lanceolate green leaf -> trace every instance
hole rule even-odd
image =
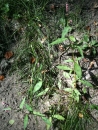
[[[68,39],[66,38],[58,38],[58,39],[54,41],[51,43],[49,44],[51,45],[55,45],[63,42]]]
[[[76,93],[75,94],[79,96],[80,95],[82,94],[79,92],[80,91],[76,89],[72,90]]]
[[[34,93],[38,91],[42,86],[42,81],[40,81],[34,86],[33,93]]]
[[[40,92],[37,96],[38,97],[43,95],[47,93],[49,89],[50,88],[46,88],[45,90]]]
[[[73,60],[69,58],[68,60],[64,60],[65,64],[67,62],[73,62]]]
[[[43,116],[42,118],[46,124],[51,126],[52,124],[49,119]]]
[[[58,114],[51,116],[59,120],[64,120],[66,119],[62,116]]]
[[[70,32],[72,28],[68,26],[64,28],[62,32],[62,38],[66,38],[64,37],[68,34],[69,30]]]
[[[74,65],[74,70],[76,73],[79,79],[80,78],[82,77],[82,72],[81,68],[78,63],[75,62]]]
[[[40,113],[40,112],[34,110],[33,113],[34,115],[41,116],[42,117],[46,115]]]
[[[2,109],[6,111],[11,110],[11,108],[9,107]]]
[[[72,70],[72,69],[64,65],[58,65],[57,68],[63,70]]]
[[[33,111],[32,107],[30,105],[26,104],[25,105],[27,110],[31,112],[32,111]]]
[[[24,120],[24,130],[27,128],[28,122],[28,115],[25,115]]]
[[[52,122],[52,117],[49,117],[48,121],[49,120],[51,124],[47,124],[47,130],[51,130],[50,129]],[[44,120],[44,119],[43,118],[43,120]]]
[[[80,80],[81,83],[89,87],[93,87],[93,85],[88,81],[84,80]]]
[[[24,98],[21,103],[19,107],[21,108],[19,109],[23,109],[25,102],[25,98]]]
[[[70,78],[70,74],[64,71],[63,74],[64,77],[66,78]]]
[[[97,110],[98,110],[98,105],[94,104],[92,104],[91,103],[90,108],[94,110],[94,109]]]
[[[77,48],[80,53],[82,57],[84,57],[82,48],[78,46],[77,47]]]
[[[46,115],[39,113],[41,112],[35,111],[33,111],[33,113],[34,115],[39,116],[44,120],[46,124],[51,125],[51,123],[49,119],[44,116]]]

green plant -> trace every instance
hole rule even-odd
[[[65,65],[58,65],[57,68],[65,71],[66,73],[67,74],[67,78],[71,76],[73,72],[74,76],[73,74],[73,80],[71,86],[71,88],[65,88],[64,90],[71,93],[71,97],[75,99],[75,100],[79,102],[79,98],[81,94],[77,88],[77,82],[81,82],[84,85],[89,87],[93,87],[91,83],[87,81],[82,79],[82,70],[79,64],[79,59],[80,61],[83,57],[84,59],[84,54],[83,50],[87,48],[88,48],[89,45],[87,43],[85,46],[84,42],[88,42],[89,40],[89,39],[88,35],[84,35],[84,37],[83,41],[80,42],[80,44],[77,40],[76,42],[76,38],[73,36],[68,35],[68,32],[72,30],[72,28],[68,26],[63,29],[61,38],[58,39],[50,44],[50,45],[54,45],[64,42],[65,40],[69,40],[69,45],[65,45],[67,49],[65,50],[67,50],[71,49],[72,53],[72,58],[68,60],[65,60],[65,63],[70,63],[70,61],[73,66],[71,67],[69,67]],[[77,51],[79,52],[81,57],[77,57],[73,54]],[[92,40],[91,44],[93,43],[96,44],[95,40],[94,43]],[[92,44],[91,47],[94,50],[92,46]],[[66,72],[67,71],[69,71],[69,73]],[[95,49],[95,46],[94,47]]]
[[[45,122],[48,126],[51,126],[52,123],[51,122],[44,114],[42,114],[39,112],[35,110],[34,109],[34,108],[26,103],[25,98],[24,98],[20,104],[20,110],[26,109],[29,113],[28,114],[24,113],[24,130],[26,129],[28,124],[29,120],[28,118],[30,114],[33,114],[35,116],[40,116]]]
[[[87,87],[92,87],[93,89],[93,85],[88,81],[83,79],[82,71],[81,67],[79,63],[82,58],[84,58],[85,52],[85,50],[91,50],[91,53],[93,53],[93,57],[96,53],[96,51],[97,41],[91,40],[90,42],[89,37],[87,34],[84,35],[82,40],[80,42],[76,40],[76,38],[72,35],[67,34],[73,29],[69,26],[68,26],[64,28],[62,32],[61,38],[59,38],[51,43],[49,44],[52,45],[56,45],[61,43],[67,40],[69,40],[69,44],[65,45],[65,51],[61,54],[67,53],[70,49],[72,53],[71,58],[68,59],[64,61],[65,65],[61,65],[63,64],[61,62],[58,66],[57,64],[57,69],[65,71],[64,72],[63,74],[66,79],[70,79],[71,76],[71,79],[70,86],[67,86],[67,88],[63,88],[64,91],[69,93],[70,95],[69,97],[74,100],[70,104],[70,105],[68,113],[68,117],[66,118],[65,125],[62,126],[62,130],[64,129],[69,130],[69,129],[80,130],[84,130],[85,128],[86,123],[87,119],[86,117],[80,117],[82,119],[79,119],[79,116],[78,114],[82,112],[83,114],[84,112],[83,116],[84,115],[88,114],[86,115],[90,116],[89,113],[87,113],[90,104],[88,102],[84,108],[83,104],[81,104],[81,98],[83,95],[83,94],[87,93]],[[81,91],[78,89],[77,85],[79,85],[79,83],[82,84],[83,87]],[[74,110],[70,109],[70,106],[72,109],[72,104],[75,104],[75,106]],[[77,103],[82,106],[80,111],[80,107],[76,105]],[[76,52],[78,52],[81,54],[79,55],[75,55]],[[69,112],[71,111],[72,113]],[[70,65],[71,63],[71,67]],[[60,87],[59,89],[61,89]],[[80,125],[81,123],[82,125]],[[81,128],[79,127],[81,126]]]

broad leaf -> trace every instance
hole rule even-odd
[[[70,78],[70,74],[64,71],[63,74],[64,77],[66,78]]]
[[[49,44],[51,45],[55,45],[63,42],[68,39],[66,38],[58,38],[58,39],[54,41],[51,43]]]
[[[74,70],[79,78],[83,77],[82,76],[82,72],[81,68],[78,63],[75,62],[74,65]]]
[[[98,105],[94,104],[91,104],[90,107],[92,109],[98,110]]]
[[[25,103],[25,99],[24,97],[19,107],[21,109],[23,109]]]
[[[72,70],[72,69],[64,65],[58,65],[57,68],[63,70]]]
[[[15,121],[12,119],[9,121],[10,126],[11,125],[13,125]]]
[[[62,116],[58,114],[54,115],[52,117],[57,119],[60,120],[64,120],[66,119]]]
[[[24,120],[24,130],[27,128],[28,122],[28,115],[25,115]]]
[[[98,45],[97,41],[95,40],[93,40],[90,42],[91,46],[92,46],[96,44]]]
[[[80,80],[81,83],[89,87],[93,87],[93,85],[88,81],[84,80]]]
[[[88,46],[88,44],[84,44],[80,47],[83,49],[86,49]]]
[[[71,88],[65,88],[64,91],[68,92],[72,92],[74,90]]]
[[[73,62],[73,60],[69,58],[68,60],[64,60],[64,62]]]
[[[87,93],[87,88],[83,87],[82,91],[83,91],[84,94]]]
[[[86,42],[89,42],[89,36],[88,35],[84,35],[84,36],[83,40]]]
[[[75,94],[79,96],[80,95],[82,94],[78,91],[80,90],[74,89]]]
[[[70,41],[75,42],[76,40],[74,36],[69,36]]]
[[[62,32],[62,38],[66,38],[64,37],[68,34],[69,30],[70,32],[72,28],[68,26],[64,28]]]
[[[40,81],[34,86],[33,93],[34,93],[38,91],[42,86],[42,81]]]

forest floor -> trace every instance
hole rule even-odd
[[[24,115],[28,113],[28,111],[24,109],[25,110],[20,110],[20,108],[19,107],[21,102],[25,96],[26,92],[25,92],[29,87],[29,83],[24,80],[26,79],[20,79],[20,74],[16,69],[14,72],[10,73],[11,67],[12,66],[9,66],[4,79],[0,81],[0,130],[23,130],[23,121]],[[88,0],[82,8],[81,13],[81,22],[84,22],[85,20],[85,26],[86,31],[89,31],[89,35],[92,37],[94,37],[98,42],[98,2]],[[45,122],[40,118],[42,117],[35,116],[31,114],[30,116],[29,114],[29,120],[27,130],[46,130],[46,126]],[[92,117],[94,120],[88,127],[87,125],[87,130],[91,129],[96,130],[98,129],[98,112],[97,110],[93,110],[91,113]],[[89,91],[91,97],[90,98],[90,102],[92,102],[94,104],[98,105],[98,89],[92,89],[92,87]],[[40,103],[38,103],[38,111],[40,108],[40,112],[46,111],[48,105],[50,105],[46,102],[50,100],[48,99],[47,97],[44,99],[40,100]],[[97,56],[93,58],[90,57],[89,60],[89,66],[92,61],[95,60],[94,68],[95,67],[97,68],[93,70],[92,68],[91,73],[96,74],[98,74],[98,56]],[[9,61],[12,65],[14,61],[14,55],[10,60],[9,58],[7,62],[5,58],[2,58],[0,64],[2,67],[2,64],[9,64]],[[74,30],[73,35],[79,40],[83,34],[85,32],[79,32],[76,30]],[[15,52],[19,46],[19,43],[15,44],[17,45],[11,45],[10,50]],[[98,80],[94,81],[92,81],[98,88]],[[64,58],[65,59],[66,59],[66,55],[63,55],[61,61],[62,64]],[[58,97],[54,97],[54,99],[52,99],[49,101],[51,102],[59,97],[60,96],[56,95]],[[59,56],[58,56],[54,62],[55,65],[58,60],[59,60]],[[57,77],[60,80],[62,74],[59,73]],[[60,52],[60,50],[57,50],[58,55],[62,55],[60,54],[63,52]],[[12,109],[10,110],[4,110],[4,108],[8,108],[8,107]],[[53,128],[52,126],[51,130],[58,130],[58,128]],[[52,17],[51,15],[53,14],[50,14],[50,23],[51,21]],[[15,122],[11,124],[9,121],[11,121],[11,120]],[[72,5],[73,7],[76,5]],[[82,66],[84,67],[83,63]],[[80,27],[83,28],[85,28],[84,27]],[[44,105],[43,103],[44,101]]]

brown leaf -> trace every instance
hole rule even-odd
[[[0,81],[3,81],[5,77],[3,76],[5,75],[0,75]]]
[[[98,22],[94,21],[94,25],[97,26],[98,24]]]
[[[89,59],[85,58],[81,59],[84,61],[82,62],[89,62]]]
[[[98,3],[94,3],[93,8],[96,9],[98,8]]]
[[[44,73],[48,72],[50,70],[43,70],[41,73],[43,74]]]
[[[47,37],[44,37],[43,40],[42,38],[40,42],[43,43],[46,41]]]
[[[63,45],[59,45],[58,47],[59,51],[63,52],[64,50],[64,46]]]
[[[12,51],[9,51],[5,53],[4,57],[7,59],[9,59],[14,55]]]
[[[85,30],[90,31],[91,31],[91,30],[90,26],[86,26],[85,29]]]
[[[98,36],[98,32],[94,32],[95,36]]]
[[[94,66],[95,62],[94,59],[90,64],[88,68],[89,69],[90,69]]]
[[[30,60],[30,63],[34,63],[35,62],[35,58],[33,56]]]
[[[55,5],[53,4],[50,5],[50,10],[55,10]]]
[[[81,113],[79,113],[79,117],[82,118],[83,118],[83,114]]]

